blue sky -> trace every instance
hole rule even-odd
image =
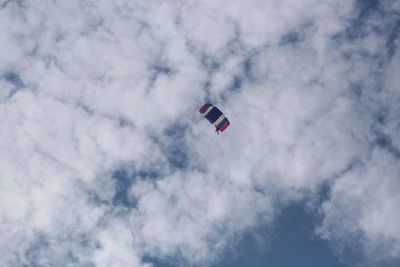
[[[270,244],[259,244],[251,237],[246,238],[238,249],[239,252],[237,256],[233,255],[233,259],[230,264],[229,260],[215,266],[325,266],[330,267],[339,266],[346,266],[339,262],[325,242],[324,242],[314,234],[314,227],[317,222],[314,217],[300,205],[293,205],[283,211],[277,220],[277,224],[270,242]],[[264,230],[268,234],[269,229],[260,229],[261,236]],[[261,249],[263,247],[267,248]]]
[[[400,130],[400,49],[400,2],[395,0],[372,1],[338,0],[323,2],[315,0],[285,1],[240,0],[190,1],[73,0],[69,1],[31,0],[0,0],[0,206],[0,266],[83,266],[92,267],[253,266],[400,267]],[[197,111],[206,102],[217,104],[232,123],[224,133],[216,135],[211,125]]]
[[[284,267],[295,266],[313,266],[342,267],[347,266],[340,262],[326,243],[319,238],[314,233],[314,228],[317,221],[312,216],[308,210],[308,213],[302,205],[293,205],[283,211],[276,223],[276,228],[273,229],[273,234],[268,243],[264,238],[271,235],[271,228],[261,228],[243,237],[239,244],[230,251],[226,253],[218,263],[211,265],[216,267],[231,266],[252,266],[256,267],[263,266],[280,266]],[[155,266],[164,267],[175,266],[175,263],[163,263],[154,259],[150,259],[154,262],[156,262]],[[257,235],[259,239],[252,235]]]

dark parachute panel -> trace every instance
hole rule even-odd
[[[199,110],[200,113],[204,115],[205,118],[212,124],[213,124],[216,129],[216,132],[223,132],[230,124],[229,120],[228,120],[222,112],[216,107],[210,104],[206,103]]]

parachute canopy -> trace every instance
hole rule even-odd
[[[204,115],[204,116],[209,122],[215,126],[217,131],[223,132],[230,124],[229,120],[225,117],[223,113],[216,107],[210,104],[206,103],[199,110],[200,113]]]

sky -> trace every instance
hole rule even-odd
[[[180,266],[254,266],[398,267],[400,263],[400,90],[400,2],[395,0],[330,0],[220,0],[216,1],[154,0],[141,1],[129,0],[0,0],[0,214],[0,266],[7,266],[163,267]],[[217,104],[232,123],[219,136],[197,110],[206,102]]]

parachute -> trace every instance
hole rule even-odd
[[[219,132],[223,132],[230,124],[229,120],[228,120],[222,112],[216,107],[210,104],[206,103],[199,110],[200,113],[212,124],[213,124],[216,129],[217,134],[219,134]]]

